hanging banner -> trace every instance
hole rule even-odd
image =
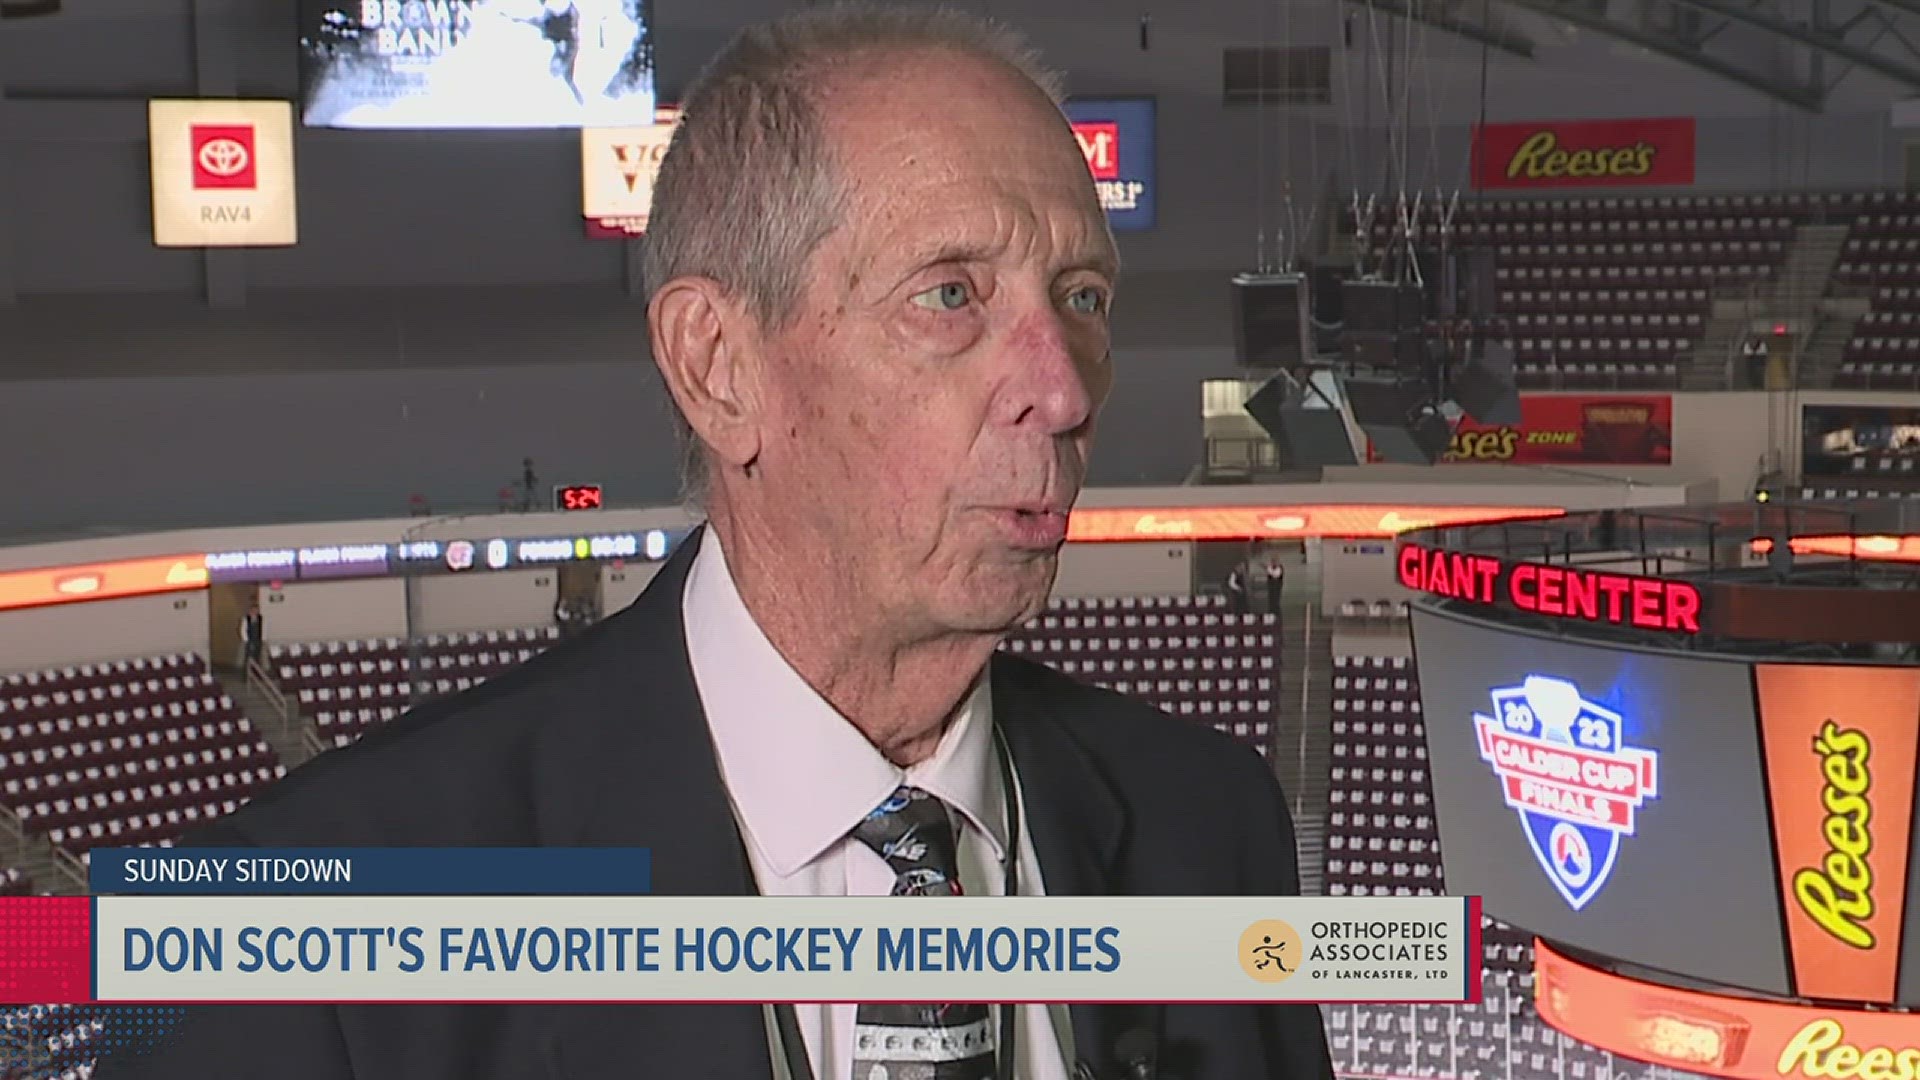
[[[149,102],[150,156],[154,243],[161,247],[217,247],[284,246],[297,243],[296,183],[292,134],[292,105],[285,101],[155,100]]]
[[[1673,118],[1576,121],[1535,121],[1476,125],[1473,144],[1473,171],[1477,188],[1532,189],[1627,186],[1686,186],[1695,183],[1695,119]]]

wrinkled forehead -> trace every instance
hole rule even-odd
[[[960,248],[977,255],[1117,270],[1117,255],[1082,152],[1064,115],[1038,88],[1004,66],[968,57],[932,55],[871,68],[860,78],[845,78],[822,97],[823,117],[848,198],[847,245],[864,261],[913,258],[923,249]]]

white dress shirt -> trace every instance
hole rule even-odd
[[[729,797],[742,832],[760,893],[771,896],[889,896],[896,876],[882,857],[848,834],[900,784],[925,789],[951,807],[959,825],[958,866],[962,886],[968,895],[1000,895],[1004,890],[1005,792],[993,747],[989,685],[982,676],[930,758],[906,770],[894,765],[795,672],[760,630],[736,590],[718,537],[707,529],[689,573],[682,606],[690,661]],[[1016,1005],[1016,1080],[1067,1080],[1072,1043],[1066,1006]],[[816,1080],[851,1080],[856,1005],[796,1005],[797,1018]],[[1045,895],[1031,836],[1023,825],[1017,846],[1021,895]],[[776,1080],[790,1080],[769,1006],[768,1027]]]

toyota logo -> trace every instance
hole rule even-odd
[[[232,177],[243,173],[250,165],[250,153],[246,146],[237,139],[221,137],[207,140],[198,150],[198,165],[209,175],[221,177]]]

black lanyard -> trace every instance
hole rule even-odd
[[[1019,896],[1019,862],[1021,843],[1021,826],[1018,795],[1010,752],[997,725],[992,728],[994,748],[1002,783],[1007,836],[1003,860],[1003,896]],[[789,1003],[774,1004],[776,1031],[787,1066],[788,1080],[816,1080],[794,1007]],[[999,1037],[996,1049],[996,1075],[999,1080],[1013,1080],[1015,1052],[1016,1007],[1000,1005]]]

